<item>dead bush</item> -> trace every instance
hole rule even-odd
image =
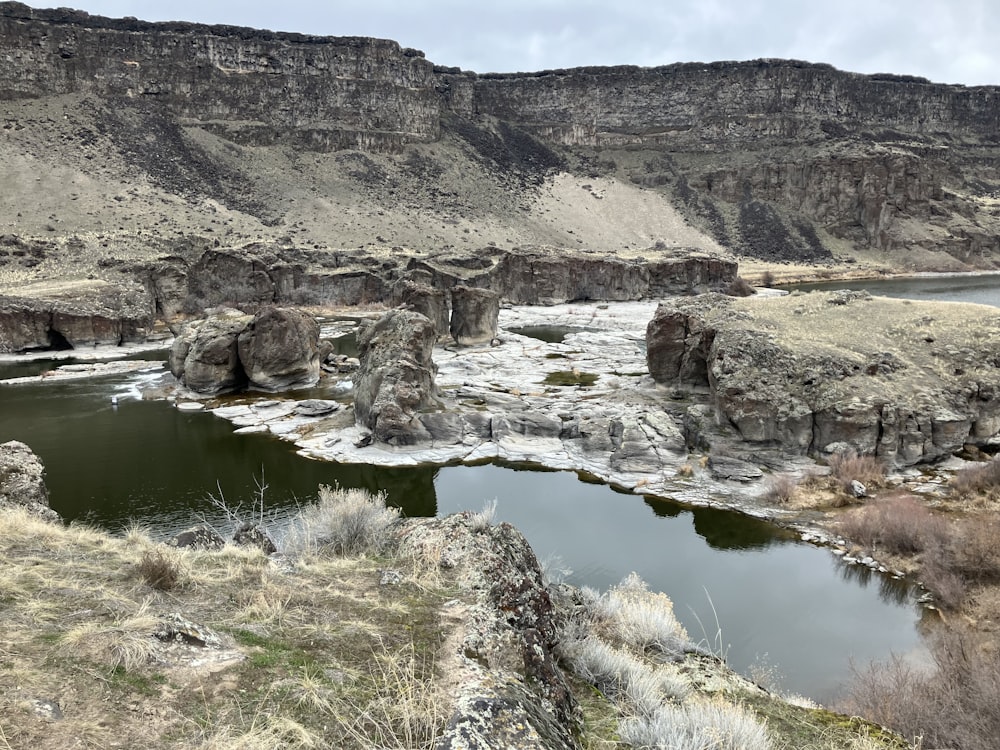
[[[950,485],[953,491],[961,496],[980,495],[985,495],[994,499],[1000,497],[1000,457],[996,457],[989,461],[965,468],[957,472],[950,481]]]
[[[760,282],[761,286],[769,288],[773,286],[775,282],[775,278],[773,273],[768,270],[762,273]]]
[[[756,290],[751,284],[741,277],[737,276],[727,287],[726,292],[727,296],[742,297],[746,297],[755,294]]]
[[[846,492],[850,492],[852,482],[857,481],[868,487],[881,485],[885,477],[885,467],[882,461],[873,455],[859,455],[853,451],[846,452],[832,455],[828,460],[832,478]]]
[[[849,539],[873,551],[885,551],[893,554],[914,555],[933,545],[944,545],[948,537],[948,526],[944,519],[934,515],[912,495],[894,495],[872,502],[864,507],[846,513],[841,521],[841,531]]]
[[[1000,650],[983,644],[973,632],[954,626],[943,627],[927,640],[933,667],[919,670],[898,656],[893,656],[888,662],[873,664],[856,673],[844,710],[848,713],[857,714],[893,729],[909,739],[923,738],[923,747],[954,748],[958,750],[994,750],[1000,743]]]
[[[175,561],[161,551],[146,551],[138,565],[139,576],[152,588],[163,591],[169,591],[177,588],[180,578],[180,571]]]
[[[770,476],[766,483],[762,497],[768,502],[784,504],[790,502],[798,486],[798,482],[795,477],[788,474],[778,474]]]
[[[960,523],[946,551],[947,565],[951,570],[970,581],[985,583],[1000,582],[1000,517],[966,519]]]

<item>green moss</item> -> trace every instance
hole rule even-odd
[[[556,371],[548,374],[543,381],[545,385],[564,386],[576,386],[587,387],[591,386],[599,379],[599,375],[591,373],[586,373],[575,370],[568,371]]]
[[[878,725],[855,716],[849,716],[821,708],[808,708],[794,705],[768,694],[760,693],[744,693],[728,696],[735,702],[739,702],[751,709],[767,723],[768,729],[776,741],[776,747],[791,750],[833,750],[837,748],[848,748],[861,739],[867,740],[870,747],[892,750],[909,750],[911,746],[898,735]]]

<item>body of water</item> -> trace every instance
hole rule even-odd
[[[268,516],[279,526],[301,504],[313,501],[320,483],[385,492],[389,501],[411,516],[432,516],[481,507],[496,499],[498,520],[511,522],[524,532],[541,560],[551,559],[553,570],[569,568],[568,582],[605,589],[635,570],[656,590],[667,592],[692,638],[727,654],[730,664],[744,672],[756,662],[770,662],[784,677],[783,687],[825,701],[849,678],[849,661],[863,662],[916,647],[918,611],[905,585],[879,576],[858,578],[858,571],[843,565],[827,551],[802,543],[773,526],[731,511],[685,508],[671,502],[615,492],[608,486],[581,482],[575,474],[499,466],[392,468],[313,461],[299,456],[292,445],[262,434],[234,435],[232,425],[207,413],[180,412],[165,402],[140,400],[137,389],[156,375],[140,374],[85,380],[0,387],[0,442],[15,439],[28,443],[44,462],[52,506],[67,520],[85,521],[117,532],[133,521],[146,524],[162,539],[204,518],[217,527],[226,527],[226,515],[211,502],[211,495],[249,511],[262,483]]]
[[[116,532],[133,520],[147,525],[163,538],[202,519],[223,527],[227,518],[209,499],[213,495],[248,511],[262,484],[268,514],[278,525],[301,504],[313,501],[320,483],[385,492],[389,501],[411,516],[432,516],[481,507],[496,499],[498,520],[511,522],[526,535],[541,560],[567,572],[569,582],[605,589],[634,571],[673,600],[676,613],[694,639],[726,654],[730,664],[745,673],[756,663],[770,664],[783,678],[782,687],[821,700],[830,700],[850,677],[850,665],[919,649],[918,610],[906,585],[857,566],[846,566],[828,552],[797,541],[773,526],[733,512],[686,508],[668,501],[618,493],[606,486],[580,482],[573,473],[498,466],[393,468],[316,462],[297,455],[293,446],[266,435],[234,435],[232,425],[207,413],[181,413],[165,402],[142,401],[138,396],[142,380],[157,376],[139,374],[78,381],[0,387],[0,442],[15,439],[28,443],[44,460],[52,507],[68,520],[84,520]],[[861,289],[887,296],[1000,305],[1000,274],[977,276],[947,276],[802,285],[800,289]],[[0,365],[0,378],[39,374],[60,362],[40,361]],[[561,335],[565,332],[545,329],[531,334]],[[343,338],[344,353],[354,353],[347,337]]]
[[[966,302],[990,305],[1000,307],[1000,273],[971,275],[942,275],[884,279],[856,280],[792,285],[780,288],[807,291],[813,290],[826,291],[844,289],[867,290],[873,295],[920,300]]]

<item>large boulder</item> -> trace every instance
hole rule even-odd
[[[417,281],[406,279],[398,282],[394,289],[394,297],[397,304],[403,306],[407,309],[423,314],[433,322],[439,337],[445,335],[449,332],[449,318],[450,312],[447,291]]]
[[[656,382],[667,384],[682,384],[692,386],[708,386],[707,361],[716,330],[706,325],[698,314],[680,310],[670,305],[660,304],[646,329],[647,363],[650,374]],[[725,304],[723,295],[712,295],[718,298],[718,304]]]
[[[198,393],[211,395],[243,388],[247,383],[247,378],[239,359],[238,348],[239,336],[251,322],[252,317],[234,309],[220,308],[215,310],[205,318],[188,324],[172,345],[168,363],[171,371],[186,387]]]
[[[319,338],[320,329],[315,319],[297,310],[287,308],[265,307],[256,314],[245,329],[238,335],[238,357],[251,387],[268,391],[276,391],[314,386],[318,381],[320,376]]]
[[[434,379],[437,369],[431,358],[437,334],[434,324],[424,315],[407,310],[394,310],[373,323],[363,327],[359,333],[358,342],[361,365],[354,377],[356,421],[370,430],[377,441],[395,445],[409,445],[431,437],[417,417],[416,412],[436,404]]]
[[[0,509],[9,506],[20,506],[48,520],[59,520],[59,515],[49,507],[48,493],[44,480],[44,468],[40,459],[26,444],[18,441],[10,441],[0,445]]]
[[[490,290],[476,287],[456,286],[451,289],[452,307],[450,331],[458,345],[471,345],[491,342],[497,335],[500,300],[499,294]]]

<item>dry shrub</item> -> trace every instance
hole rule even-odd
[[[386,506],[386,497],[383,492],[373,495],[362,489],[342,489],[320,485],[318,503],[303,508],[293,520],[284,540],[285,551],[296,553],[315,553],[326,551],[340,555],[359,555],[367,552],[378,553],[386,549],[390,541],[389,528],[395,524],[399,517],[399,509]]]
[[[923,747],[954,748],[958,750],[995,750],[1000,744],[1000,653],[995,646],[986,648],[972,632],[956,627],[943,627],[929,639],[928,645],[933,664],[931,669],[918,669],[897,656],[884,663],[873,664],[856,674],[845,709],[895,730],[907,738],[923,738]]]
[[[771,271],[767,270],[762,273],[760,282],[761,286],[769,288],[773,286],[775,282],[774,274]]]
[[[912,495],[894,495],[874,502],[864,507],[847,513],[841,521],[841,531],[848,538],[872,551],[879,550],[895,554],[910,555],[919,553],[931,546],[942,545],[948,537],[948,527],[946,522],[933,514]]]
[[[951,480],[950,484],[954,492],[961,496],[976,495],[985,495],[994,499],[1000,496],[1000,457],[996,457],[989,461],[965,468],[957,472]]]
[[[767,480],[762,497],[768,502],[784,504],[790,502],[796,491],[798,486],[798,481],[792,475],[786,474],[777,474],[772,476]]]
[[[161,551],[146,551],[137,567],[139,575],[150,587],[162,591],[169,591],[177,588],[180,578],[180,571],[175,561]]]
[[[966,519],[958,527],[944,551],[945,561],[949,569],[967,580],[985,583],[1000,582],[1000,517]]]
[[[727,296],[742,297],[746,297],[755,294],[756,290],[751,284],[741,277],[737,276],[727,287],[726,292]]]
[[[881,460],[871,455],[859,455],[852,451],[834,454],[829,457],[828,462],[831,472],[831,476],[844,491],[850,492],[850,486],[853,481],[859,481],[867,487],[877,486],[883,483],[885,476],[885,466]]]

